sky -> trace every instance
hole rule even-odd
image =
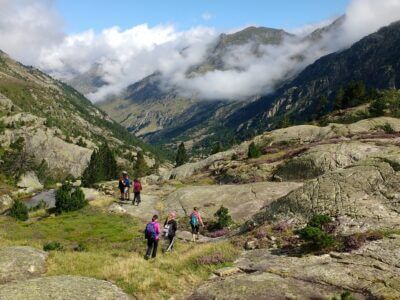
[[[67,32],[72,33],[80,32],[91,28],[97,31],[117,25],[123,29],[129,28],[137,24],[147,23],[150,27],[160,24],[174,24],[179,30],[185,30],[200,25],[213,27],[221,31],[225,31],[249,25],[257,25],[275,28],[294,29],[309,24],[317,23],[327,19],[331,19],[344,13],[350,0],[144,0],[83,0],[79,1],[63,0],[56,0],[56,8],[66,21],[65,28]]]
[[[206,100],[251,100],[255,96],[272,92],[284,80],[295,76],[307,66],[322,56],[345,49],[366,36],[395,21],[400,20],[400,0],[210,0],[107,0],[0,0],[0,49],[24,64],[35,66],[55,77],[66,82],[81,75],[93,74],[102,79],[105,85],[84,93],[93,102],[102,101],[111,96],[118,96],[130,85],[152,74],[159,74],[160,88],[167,92],[172,91],[180,96]],[[193,73],[194,68],[205,63],[217,44],[221,33],[233,33],[251,25],[280,28],[297,35],[285,38],[280,45],[259,45],[251,38],[247,43],[228,47],[221,53],[222,68],[206,68],[206,72]],[[316,40],[305,39],[306,35],[316,29],[328,25],[341,15],[346,15],[342,22]]]

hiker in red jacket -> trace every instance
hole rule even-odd
[[[134,193],[134,198],[132,202],[133,205],[135,205],[135,201],[136,202],[138,206],[141,201],[141,197],[140,195],[142,188],[142,186],[139,180],[138,179],[134,179],[134,183],[133,187]]]

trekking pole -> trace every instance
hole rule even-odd
[[[169,246],[166,251],[167,252],[171,251],[173,245],[175,240],[175,237],[174,237],[171,242]]]

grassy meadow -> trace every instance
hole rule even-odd
[[[110,203],[110,199],[100,199],[91,203],[91,205],[79,211],[63,214],[58,216],[46,215],[44,211],[31,213],[31,218],[25,222],[18,221],[6,216],[0,216],[0,246],[13,245],[27,245],[42,249],[44,245],[53,242],[61,243],[63,249],[49,252],[46,276],[66,274],[87,276],[110,281],[121,287],[124,291],[141,299],[169,298],[173,295],[178,298],[189,294],[191,290],[210,276],[214,270],[224,266],[228,266],[235,258],[237,251],[232,244],[226,242],[209,244],[187,244],[177,240],[175,252],[166,254],[162,253],[163,244],[160,245],[157,259],[147,261],[143,259],[146,246],[143,236],[143,229],[145,225],[129,216],[120,216],[107,213],[101,208]],[[211,264],[203,263],[209,258],[217,254],[223,259]]]

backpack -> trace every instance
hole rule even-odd
[[[192,213],[190,219],[190,224],[195,227],[198,226],[199,223],[197,215],[194,213]]]
[[[150,223],[147,224],[144,232],[146,240],[147,239],[155,239],[157,234],[156,233],[154,225],[151,221]]]

